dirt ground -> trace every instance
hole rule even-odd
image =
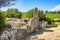
[[[60,26],[57,27],[47,28],[41,30],[37,32],[34,36],[37,36],[39,40],[40,39],[51,40],[60,40]]]
[[[60,40],[60,26],[56,27],[48,28],[45,28],[36,32],[34,32],[30,35],[30,39],[32,36],[36,36],[38,38],[36,39],[45,40]],[[27,38],[28,38],[28,37],[27,36]]]

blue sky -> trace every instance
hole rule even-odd
[[[8,7],[4,7],[0,9],[1,10],[7,10],[9,8],[17,8],[18,10],[24,12],[22,11],[27,11],[36,7],[41,10],[50,10],[54,8],[55,6],[60,5],[60,0],[18,0],[16,4],[12,6]]]

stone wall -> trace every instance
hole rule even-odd
[[[18,28],[26,25],[27,22],[22,21],[24,20],[13,18],[7,18],[6,22],[7,28],[9,24],[12,28]]]
[[[28,34],[34,31],[39,28],[40,28],[39,25],[39,20],[38,13],[38,9],[36,7],[33,14],[33,18],[31,19],[30,20],[26,25],[26,26],[19,28],[17,28],[13,29],[15,28],[8,30],[4,30],[7,31],[2,33],[4,34],[2,34],[0,39],[3,40],[20,40],[26,36]],[[10,22],[11,26],[15,26],[13,27],[20,25],[19,20],[18,23],[16,22],[18,25],[14,24],[16,23],[11,21]]]

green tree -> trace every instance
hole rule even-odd
[[[60,14],[60,11],[57,11],[57,14]]]
[[[34,9],[32,9],[27,12],[27,16],[28,18],[32,18],[33,16]]]
[[[43,20],[48,22],[48,24],[50,24],[54,21],[53,20],[47,17],[46,16],[45,14],[49,12],[45,12],[44,14],[44,11],[39,10],[39,21],[43,21]]]
[[[47,24],[52,24],[50,23],[54,22],[51,18],[47,17],[44,19],[49,23]]]
[[[48,11],[45,11],[45,13],[48,13]]]
[[[44,11],[39,10],[39,19],[40,21],[45,20],[46,20],[45,17],[46,19],[46,14],[45,16]]]
[[[0,31],[2,31],[5,27],[5,18],[1,11],[0,12]]]
[[[17,10],[19,9],[15,9],[11,8],[12,9],[8,9],[6,13],[6,17],[11,18],[21,18],[22,15],[20,11]]]
[[[0,0],[0,8],[3,7],[13,5],[15,4],[17,0]]]

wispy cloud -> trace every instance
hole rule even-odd
[[[54,7],[51,11],[59,11],[60,9],[60,5],[58,5]]]

